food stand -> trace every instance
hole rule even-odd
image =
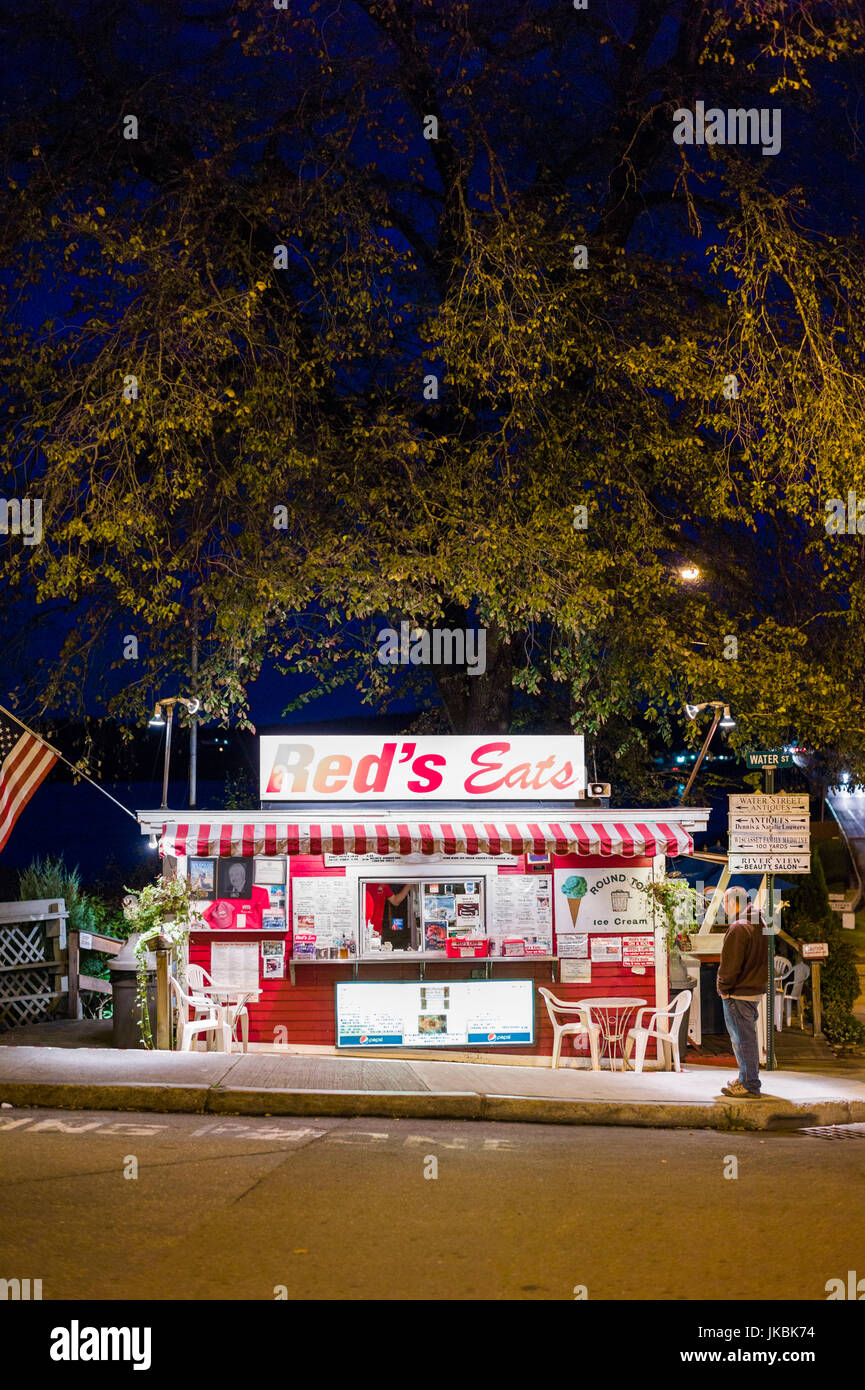
[[[554,1035],[538,987],[547,986],[561,1000],[640,996],[657,1007],[667,1003],[666,944],[645,888],[664,873],[666,857],[688,853],[709,819],[707,808],[604,810],[587,802],[580,736],[465,736],[448,738],[298,737],[288,733],[261,737],[261,809],[254,811],[139,812],[142,834],[157,834],[165,873],[189,876],[206,926],[190,936],[190,958],[227,983],[260,992],[250,1009],[249,1045],[263,1049],[458,1057],[549,1065]],[[587,1039],[581,1038],[563,1054],[562,1065],[588,1065]]]

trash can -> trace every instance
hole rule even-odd
[[[717,984],[718,964],[704,963],[701,973],[701,996],[702,1030],[703,1035],[726,1035],[726,1027],[723,1009],[723,1002],[717,992]]]
[[[137,982],[138,966],[134,948],[139,934],[134,934],[108,963],[111,980],[113,1015],[113,1047],[130,1049],[140,1047],[144,1041],[139,1022],[137,999]],[[157,1001],[156,980],[156,953],[148,952],[146,957],[147,969],[147,999],[151,1028],[155,1034]]]

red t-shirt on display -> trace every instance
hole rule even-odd
[[[214,901],[202,914],[210,927],[215,930],[231,930],[237,928],[237,915],[246,915],[243,929],[260,930],[262,926],[262,911],[270,908],[270,898],[267,889],[259,886],[253,886],[251,899],[223,899]]]
[[[395,892],[394,886],[386,884],[368,884],[366,888],[366,921],[372,924],[376,932],[381,933],[386,902]]]

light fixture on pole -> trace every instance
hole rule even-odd
[[[679,577],[685,582],[695,582],[700,579],[701,573],[699,567],[695,566],[681,566],[678,571]]]
[[[680,805],[685,802],[716,730],[719,726],[726,729],[735,728],[735,721],[731,714],[729,705],[722,701],[708,701],[697,704],[685,704],[684,709],[689,719],[694,720],[700,712],[709,708],[714,709],[714,716],[713,721],[680,799]]]
[[[179,704],[186,708],[191,716],[196,714],[200,707],[200,701],[196,699],[189,699],[182,697],[164,697],[156,702],[153,714],[149,722],[151,727],[159,727],[166,726],[166,735],[163,776],[163,788],[161,809],[167,809],[167,803],[170,755],[174,709],[175,705]],[[167,720],[164,715],[163,711],[167,711]]]

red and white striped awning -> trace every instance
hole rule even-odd
[[[691,835],[681,824],[669,822],[516,822],[410,822],[320,823],[285,821],[243,823],[239,820],[207,823],[172,823],[165,826],[160,845],[161,855],[210,857],[345,854],[373,854],[518,855],[526,853],[544,853],[634,857],[690,855],[694,847]]]

